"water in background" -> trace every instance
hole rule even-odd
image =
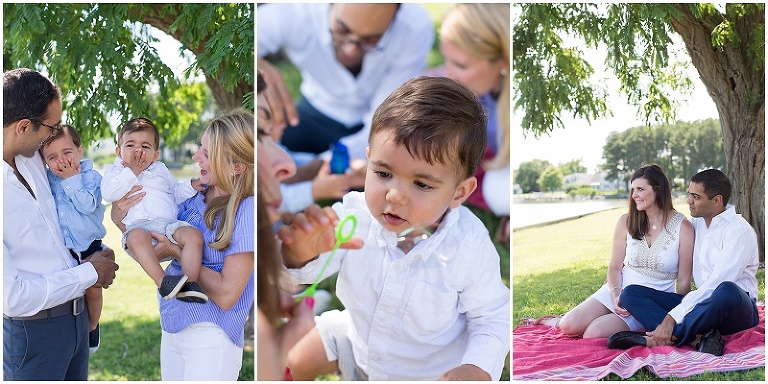
[[[511,213],[511,223],[512,229],[517,229],[530,226],[554,221],[615,208],[627,208],[627,201],[624,199],[607,199],[605,200],[571,201],[563,202],[537,203],[520,203],[516,202],[512,204]]]

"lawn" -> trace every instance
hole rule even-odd
[[[514,259],[512,265],[513,293],[513,324],[518,324],[521,318],[536,317],[546,314],[560,314],[577,305],[597,290],[605,279],[610,252],[612,235],[617,220],[625,210],[621,209],[614,209],[585,216],[581,218],[554,224],[514,231],[512,243],[514,251]],[[764,368],[723,373],[709,373],[690,377],[685,380],[764,380],[765,376]],[[757,276],[759,285],[760,300],[765,301],[765,269],[760,269]],[[656,376],[646,370],[641,370],[629,380],[659,380]],[[675,207],[681,212],[690,215],[686,205],[680,202]],[[609,375],[605,380],[619,380],[617,375]]]
[[[147,380],[156,381],[161,380],[160,365],[160,348],[161,330],[159,320],[159,311],[155,286],[139,265],[120,249],[120,232],[109,219],[111,206],[108,204],[104,224],[108,231],[104,243],[116,251],[116,262],[120,265],[115,282],[110,288],[104,291],[104,307],[100,323],[101,337],[101,345],[98,351],[90,357],[88,380],[103,381],[143,381]],[[239,380],[254,381],[253,341],[249,340],[246,344]]]

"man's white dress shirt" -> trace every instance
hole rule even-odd
[[[670,311],[669,315],[675,319],[677,323],[681,323],[685,315],[691,311],[696,305],[710,297],[715,288],[721,283],[727,281],[733,282],[746,292],[754,299],[758,298],[756,275],[759,262],[758,246],[756,233],[749,223],[739,214],[735,213],[734,206],[729,204],[725,211],[714,217],[708,228],[703,218],[694,218],[690,219],[695,231],[695,241],[693,259],[693,277],[696,284],[696,289],[685,295],[681,303]]]
[[[498,254],[483,223],[464,206],[450,210],[437,231],[405,255],[397,246],[397,234],[388,231],[370,214],[362,192],[351,192],[333,207],[340,218],[353,213],[359,221],[354,236],[364,239],[364,247],[359,250],[338,250],[324,274],[324,278],[338,271],[336,293],[351,316],[353,326],[349,333],[357,365],[367,373],[370,380],[435,380],[451,369],[463,364],[473,364],[490,374],[495,381],[499,379],[510,344],[510,292],[501,280]],[[300,269],[286,269],[295,279],[293,283],[312,283],[330,254],[326,253]]]
[[[351,158],[364,159],[369,136],[371,119],[375,110],[389,94],[408,80],[423,73],[427,63],[427,56],[434,42],[434,26],[427,12],[418,4],[401,4],[394,20],[380,42],[380,50],[369,51],[364,57],[361,71],[356,77],[336,59],[330,29],[330,4],[265,4],[257,8],[257,49],[259,58],[284,49],[291,63],[299,69],[302,77],[301,92],[310,104],[325,115],[349,127],[364,123],[364,129],[340,140],[349,148]]]
[[[48,182],[43,161],[37,152],[31,159],[18,155],[15,159],[18,170],[34,191],[34,198],[14,173],[13,168],[4,161],[3,195],[3,314],[10,317],[31,316],[44,309],[50,308],[83,295],[85,289],[96,283],[98,275],[90,262],[78,265],[65,246],[59,225],[56,207]]]

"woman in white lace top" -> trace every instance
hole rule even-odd
[[[639,330],[644,328],[621,305],[619,297],[623,288],[631,284],[645,285],[659,290],[686,294],[691,290],[692,259],[694,240],[693,226],[683,215],[673,209],[670,182],[658,165],[645,165],[634,172],[631,179],[631,190],[628,213],[621,216],[616,225],[613,238],[612,252],[607,273],[607,280],[598,291],[563,316],[544,319],[542,323],[560,328],[562,332],[571,336],[588,338],[607,337],[616,332],[628,330]]]

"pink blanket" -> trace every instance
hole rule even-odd
[[[725,342],[724,355],[720,357],[695,351],[692,347],[679,347],[663,346],[650,348],[634,347],[627,350],[608,349],[606,338],[576,339],[564,335],[558,329],[547,326],[518,326],[513,333],[513,357],[512,366],[513,380],[597,380],[613,372],[624,379],[630,377],[641,368],[646,367],[660,378],[675,377],[681,378],[709,371],[731,371],[765,367],[765,322],[764,303],[758,303],[760,320],[757,326],[732,335],[723,336]]]

